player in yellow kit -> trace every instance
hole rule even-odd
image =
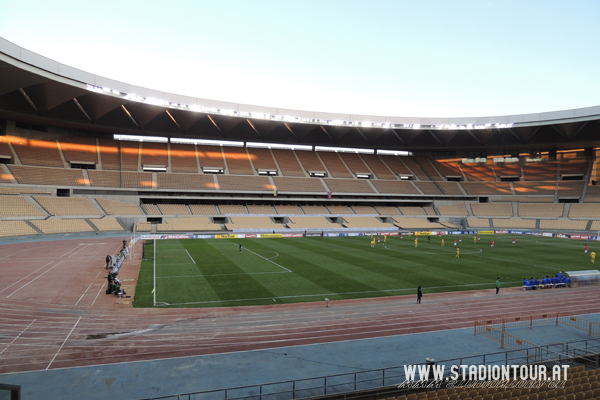
[[[591,258],[591,262],[594,263],[595,263],[596,252],[595,254],[595,252],[591,252],[590,256]]]
[[[418,246],[418,235],[415,239],[414,244],[415,244],[415,248],[419,247]]]
[[[370,243],[371,243],[371,248],[375,247],[375,239],[372,239]]]
[[[477,242],[477,238],[478,237],[474,236],[474,244],[478,243]]]
[[[457,251],[456,258],[460,258],[460,248],[457,247]]]
[[[444,247],[445,246],[445,242],[444,239],[441,239],[441,247]]]

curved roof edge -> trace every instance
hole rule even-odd
[[[453,129],[467,129],[508,128],[515,126],[533,126],[593,120],[600,119],[600,106],[549,112],[500,116],[437,118],[403,117],[346,114],[287,109],[235,103],[205,99],[165,92],[129,84],[86,72],[60,63],[23,48],[5,39],[0,36],[0,59],[17,67],[42,76],[73,86],[86,89],[104,93],[109,96],[126,96],[130,99],[156,105],[158,101],[162,105],[192,111],[216,113],[235,117],[268,119],[311,124],[365,126],[377,128]]]

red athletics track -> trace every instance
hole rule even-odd
[[[472,327],[474,320],[499,316],[558,311],[575,314],[600,312],[600,290],[596,288],[560,289],[532,292],[524,292],[517,288],[501,290],[501,295],[495,296],[494,289],[426,295],[421,305],[415,304],[415,295],[370,299],[335,301],[326,309],[324,302],[282,305],[221,308],[167,309],[131,309],[130,300],[104,294],[106,286],[104,258],[120,249],[122,238],[103,238],[15,244],[0,246],[0,358],[0,373],[49,369],[260,349]],[[126,292],[133,294],[140,261],[140,254],[134,254],[134,259],[125,263],[120,274]]]

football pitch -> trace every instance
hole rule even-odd
[[[416,294],[416,288],[422,285],[424,296],[430,293],[484,289],[494,290],[496,277],[500,277],[502,287],[521,286],[524,277],[542,277],[564,271],[596,269],[582,250],[587,243],[590,252],[600,250],[600,242],[531,236],[516,236],[516,246],[511,246],[512,235],[481,235],[481,241],[475,244],[472,236],[463,235],[459,259],[453,244],[460,236],[444,235],[445,247],[441,247],[441,239],[434,235],[429,242],[426,236],[421,236],[415,249],[414,236],[389,237],[371,249],[369,237],[331,237],[248,239],[190,239],[146,241],[133,306],[138,307],[214,307],[275,304],[360,298]],[[495,250],[490,248],[491,240],[495,240]],[[239,252],[238,245],[241,241],[243,249]]]

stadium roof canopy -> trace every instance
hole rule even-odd
[[[533,150],[568,149],[600,146],[600,106],[543,113],[505,116],[450,118],[393,117],[340,114],[274,108],[201,99],[139,87],[88,73],[59,63],[22,48],[0,37],[0,118],[86,133],[114,133],[223,140],[352,147],[418,151],[465,150]]]

